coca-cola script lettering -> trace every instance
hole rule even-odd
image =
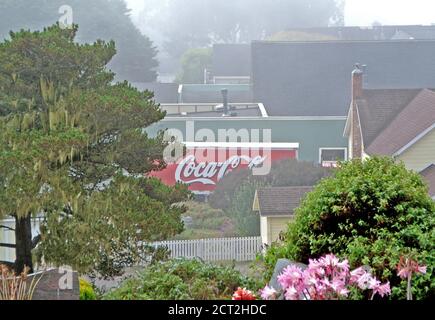
[[[201,183],[205,185],[215,185],[217,181],[221,180],[227,173],[239,167],[244,160],[248,165],[249,170],[264,163],[266,157],[257,156],[253,158],[246,156],[234,156],[223,162],[209,162],[207,163],[203,162],[197,163],[195,155],[190,155],[181,161],[178,165],[175,172],[175,178],[177,182],[188,184]]]
[[[153,171],[147,176],[158,178],[166,184],[172,186],[179,182],[187,185],[189,190],[196,193],[209,193],[215,190],[220,180],[231,171],[235,171],[243,169],[248,169],[268,167],[266,161],[270,161],[273,166],[274,162],[286,159],[294,159],[298,156],[296,150],[290,149],[280,149],[264,150],[258,149],[252,150],[240,147],[231,149],[225,148],[191,148],[187,149],[186,155],[175,162],[168,163],[166,168],[160,171]]]

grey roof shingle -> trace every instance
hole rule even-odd
[[[401,110],[395,110],[394,103],[385,96],[385,105],[390,104],[391,108],[389,114],[385,114],[384,120],[394,117],[384,128],[381,133],[376,136],[370,144],[365,143],[367,154],[386,155],[391,156],[409,143],[420,134],[435,124],[435,92],[423,88],[415,97],[412,101]],[[374,106],[369,104],[368,109],[373,109]]]
[[[431,88],[435,87],[435,64],[433,60],[435,53],[435,40],[400,40],[396,41],[352,41],[270,42],[264,41],[252,43],[252,74],[254,101],[262,102],[268,109],[271,116],[346,116],[351,99],[351,73],[356,62],[367,65],[366,82],[366,88],[370,89]]]
[[[290,216],[294,214],[294,210],[299,207],[300,203],[302,199],[308,192],[312,191],[313,187],[272,187],[268,188],[262,188],[257,190],[257,194],[259,203],[260,211],[261,216]]]
[[[361,123],[361,127],[365,146],[368,147],[375,139],[408,104],[417,96],[421,89],[384,90],[364,90],[363,99],[357,100],[358,109]]]

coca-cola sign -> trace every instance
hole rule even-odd
[[[187,154],[176,162],[168,164],[167,168],[161,171],[151,173],[150,176],[157,177],[167,184],[172,186],[176,183],[183,183],[189,186],[190,190],[196,192],[209,192],[214,190],[217,183],[229,173],[235,170],[246,169],[254,170],[265,165],[269,161],[273,165],[274,162],[285,159],[292,159],[296,158],[298,152],[294,149],[273,149],[265,151],[261,150],[239,149],[212,148],[214,149],[196,148],[187,149]]]
[[[250,169],[262,165],[266,159],[266,157],[258,156],[251,158],[248,156],[234,156],[224,162],[203,162],[197,163],[195,155],[189,155],[178,164],[175,173],[175,177],[176,181],[190,185],[196,183],[201,183],[205,185],[215,185],[217,181],[221,180],[228,172],[236,169],[244,162],[248,163],[247,167]]]

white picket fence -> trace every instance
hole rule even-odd
[[[188,259],[199,258],[205,261],[235,261],[242,262],[255,260],[257,254],[261,252],[262,248],[262,241],[261,237],[236,237],[234,238],[223,238],[192,240],[182,240],[155,242],[150,245],[155,248],[166,247],[170,252],[170,258],[179,258],[183,257]],[[12,262],[15,260],[15,249],[0,247],[0,260]],[[5,229],[0,229],[0,243],[4,243],[15,244],[15,234]],[[32,222],[33,236],[39,234],[39,219],[34,219]],[[15,220],[2,220],[0,224],[6,226],[13,228],[15,227]]]
[[[246,237],[242,238],[220,238],[212,239],[190,240],[183,240],[156,242],[152,243],[153,248],[166,247],[170,252],[170,258],[179,258],[183,257],[188,259],[199,258],[205,261],[235,261],[242,262],[255,260],[257,254],[261,252],[262,248],[262,241],[261,237]]]

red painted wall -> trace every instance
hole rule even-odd
[[[168,164],[167,168],[158,172],[152,172],[150,176],[159,178],[166,184],[173,185],[177,182],[185,183],[189,185],[189,190],[198,192],[213,191],[216,187],[216,183],[231,171],[254,167],[262,164],[266,161],[271,161],[271,167],[277,161],[287,159],[295,159],[297,156],[297,150],[291,149],[275,149],[269,150],[249,149],[205,148],[196,148],[194,149],[188,149],[185,156],[177,161],[176,163]]]

